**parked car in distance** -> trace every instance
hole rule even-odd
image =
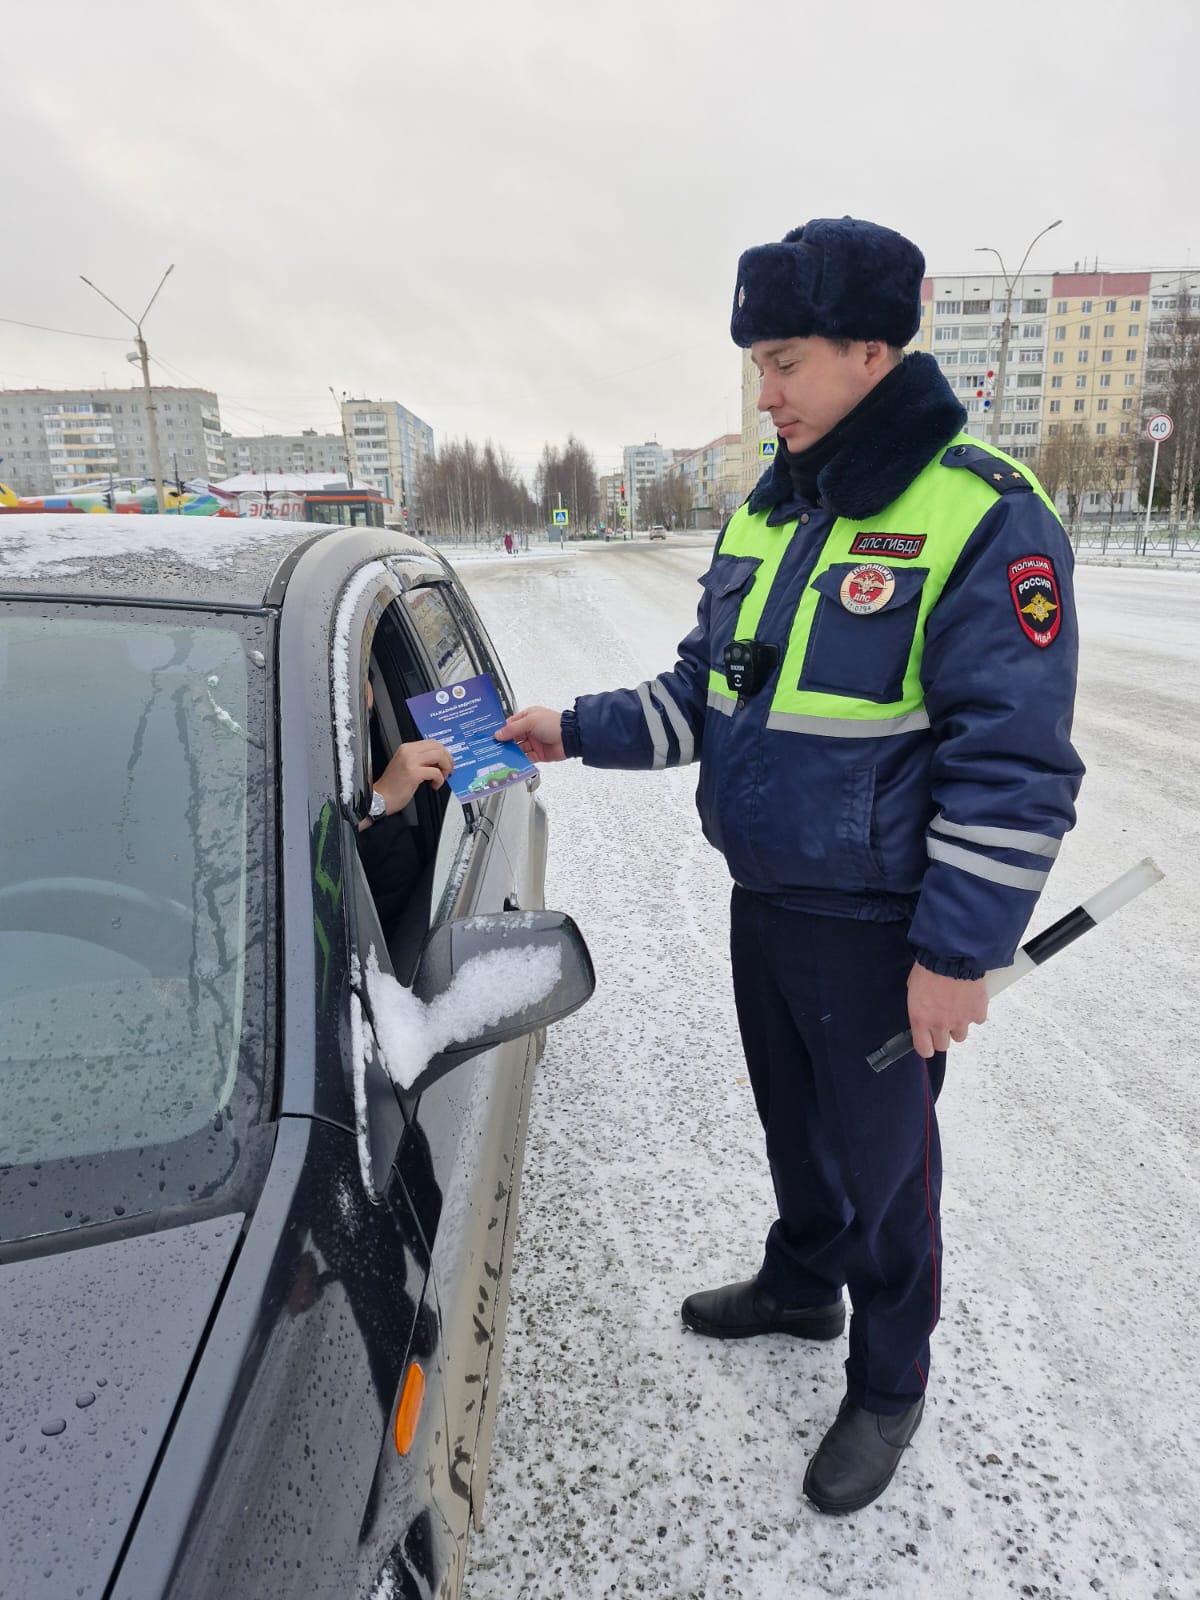
[[[372,781],[401,740],[417,737],[405,700],[488,671],[508,711],[512,691],[470,600],[438,553],[393,530],[161,516],[14,514],[0,519],[0,1405],[0,1594],[24,1600],[266,1600],[267,1596],[454,1600],[461,1590],[469,1521],[482,1517],[531,1088],[546,1026],[584,1003],[594,984],[585,944],[569,918],[542,909],[548,825],[532,778],[460,804],[445,785],[367,827]]]
[[[667,528],[661,524],[652,526],[649,531],[649,536],[650,540],[665,540],[667,537]]]

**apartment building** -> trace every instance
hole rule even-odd
[[[342,415],[351,454],[351,468],[355,479],[376,487],[392,504],[390,519],[406,520],[413,507],[422,465],[434,457],[434,435],[431,426],[396,401],[348,399],[342,402]]]
[[[227,433],[223,436],[226,471],[230,476],[247,473],[324,474],[329,477],[346,472],[346,445],[341,434],[320,434],[311,429],[290,435],[235,436]]]
[[[648,498],[648,491],[661,483],[674,462],[676,452],[664,449],[657,441],[651,440],[639,446],[625,446],[623,452],[623,464],[628,508],[628,524],[631,529],[641,528],[644,524],[642,508]]]
[[[1046,439],[1084,437],[1095,452],[1090,471],[1097,486],[1085,492],[1082,510],[1097,511],[1107,502],[1114,511],[1129,511],[1135,504],[1135,453],[1146,351],[1150,273],[1074,273],[1054,275],[1048,324],[1048,366],[1045,389]],[[1102,477],[1111,484],[1111,495],[1098,485]]]
[[[610,473],[597,478],[597,499],[601,521],[612,527],[625,526],[628,512],[627,502],[622,501],[620,490],[624,481],[622,474],[618,472]]]
[[[67,492],[99,478],[119,475],[119,462],[112,412],[108,406],[81,400],[51,404],[43,410],[42,425],[48,462],[54,490]]]
[[[763,455],[761,447],[765,444],[773,450],[777,435],[768,414],[759,410],[757,403],[760,390],[760,376],[752,361],[748,350],[743,350],[741,364],[742,417],[739,484],[740,498],[745,499],[770,463],[770,458]]]
[[[933,355],[968,414],[968,430],[1020,460],[1037,461],[1045,416],[1045,384],[1049,314],[1054,274],[1027,273],[1012,282],[1011,304],[1006,281],[1001,275],[977,274],[927,276],[922,285],[921,325],[910,347]],[[1010,338],[1003,393],[999,391],[1001,340],[1006,312],[1010,320]]]
[[[1153,411],[1161,407],[1166,395],[1180,322],[1185,319],[1193,325],[1200,320],[1200,269],[1168,268],[1150,271],[1148,291],[1147,349],[1143,386],[1143,406],[1145,411]]]
[[[742,474],[742,438],[740,434],[726,434],[683,456],[671,470],[682,479],[687,489],[690,507],[689,524],[694,527],[720,526],[743,497],[740,491]]]
[[[0,479],[19,494],[67,493],[85,483],[105,481],[108,476],[137,479],[154,476],[144,389],[60,389],[0,390]],[[207,390],[179,388],[153,388],[152,395],[156,412],[161,466],[165,478],[214,480],[226,476],[217,396]]]

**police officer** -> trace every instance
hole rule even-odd
[[[912,242],[885,227],[846,218],[815,220],[740,258],[730,331],[761,372],[760,409],[769,412],[780,440],[773,464],[723,530],[703,584],[697,626],[682,642],[676,667],[637,688],[581,697],[563,714],[539,706],[516,714],[502,732],[540,761],[575,756],[602,768],[660,768],[700,760],[698,805],[706,838],[725,855],[733,878],[731,948],[736,1007],[779,1207],[756,1276],[685,1299],[684,1325],[718,1339],[777,1333],[824,1341],[842,1334],[846,1285],[852,1306],[844,1402],[807,1467],[803,1491],[822,1512],[851,1512],[883,1492],[921,1420],[941,1284],[940,1151],[934,1106],[949,1044],[986,1019],[985,971],[1009,964],[1073,814],[1082,769],[1069,741],[1078,654],[1069,547],[1052,504],[1024,466],[962,432],[966,415],[928,354],[902,355],[919,326],[924,258]],[[868,1050],[911,1025],[914,1053],[879,1075],[866,1064]]]

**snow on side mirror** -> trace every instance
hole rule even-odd
[[[389,1074],[404,1094],[415,1096],[454,1067],[502,1043],[524,1036],[563,1018],[583,1005],[595,989],[594,971],[586,944],[574,921],[566,914],[550,911],[496,913],[449,921],[432,930],[421,952],[410,992],[370,964],[367,975],[374,1019]]]

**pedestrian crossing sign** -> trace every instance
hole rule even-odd
[[[759,444],[759,452],[760,458],[767,459],[775,458],[777,447],[777,440],[762,440]]]
[[[569,512],[568,508],[555,508],[552,513],[554,526],[565,526],[569,524]]]

